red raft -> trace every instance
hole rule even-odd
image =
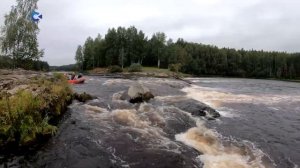
[[[68,80],[68,83],[73,84],[83,84],[85,82],[85,78],[78,78],[80,79]]]

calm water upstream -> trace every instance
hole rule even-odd
[[[64,167],[96,167],[105,168],[114,167],[137,168],[151,167],[156,168],[168,167],[177,168],[270,168],[274,167],[283,168],[297,168],[300,163],[300,84],[296,83],[262,80],[215,78],[192,78],[193,84],[189,85],[181,81],[168,79],[146,78],[139,78],[135,80],[100,78],[102,77],[89,77],[87,83],[83,85],[75,85],[73,89],[79,92],[87,92],[98,98],[85,104],[74,102],[67,113],[65,119],[62,123],[56,136],[51,139],[48,144],[35,154],[27,156],[15,157],[0,167],[45,167],[49,168]],[[134,105],[120,99],[121,94],[136,82],[143,84],[151,90],[156,97],[147,103],[138,104]],[[203,105],[201,101],[220,111],[221,117],[216,120],[209,120],[204,117],[192,116],[191,111]]]

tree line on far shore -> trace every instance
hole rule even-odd
[[[12,59],[12,58],[5,56],[0,56],[0,69],[7,69],[22,68],[28,70],[44,71],[48,71],[50,70],[50,66],[49,65],[46,61],[34,60],[28,60],[20,62],[20,64],[16,65]]]
[[[230,48],[219,48],[215,46],[196,43],[188,42],[180,38],[175,41],[168,39],[164,32],[158,32],[154,34],[149,39],[144,33],[133,26],[128,28],[122,27],[109,29],[106,35],[103,37],[99,34],[96,38],[88,37],[83,45],[79,45],[76,52],[75,59],[80,70],[89,70],[98,67],[106,67],[116,65],[123,67],[127,67],[135,63],[141,64],[143,66],[149,66],[161,68],[177,67],[180,72],[201,76],[226,76],[243,77],[266,78],[288,78],[292,79],[300,76],[300,53],[272,52],[252,50],[246,50],[242,49],[238,50]]]

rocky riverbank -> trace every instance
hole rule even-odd
[[[38,72],[21,70],[0,70],[0,139],[0,143],[1,153],[7,153],[7,151],[13,152],[21,150],[25,148],[30,148],[40,143],[41,141],[50,137],[56,132],[57,128],[55,124],[57,119],[61,116],[73,99],[73,92],[64,76],[61,74],[50,74]]]

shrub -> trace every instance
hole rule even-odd
[[[120,66],[116,65],[114,65],[110,67],[109,70],[110,73],[116,73],[123,72],[123,70]]]
[[[130,66],[128,71],[131,72],[141,72],[142,70],[142,66],[138,63],[133,63],[135,64],[131,64],[131,66]]]
[[[35,142],[39,136],[49,136],[56,132],[56,126],[50,124],[48,121],[60,115],[62,111],[72,99],[71,95],[72,91],[65,78],[61,75],[54,75],[54,77],[46,78],[41,77],[37,79],[32,79],[29,84],[32,90],[19,90],[16,94],[11,96],[4,92],[0,99],[0,147],[10,143],[15,143],[19,146],[26,146]]]
[[[169,70],[173,72],[177,72],[178,73],[179,72],[181,68],[181,64],[179,63],[177,64],[170,64],[169,66]]]

